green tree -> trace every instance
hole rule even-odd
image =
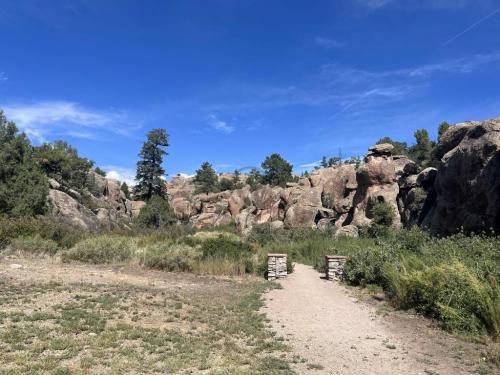
[[[346,163],[344,164],[352,164],[354,165],[357,170],[361,164],[362,160],[361,157],[357,156],[352,156],[344,162]]]
[[[194,180],[196,187],[195,191],[197,194],[201,193],[205,193],[214,192],[218,191],[218,178],[216,173],[212,166],[209,162],[204,162],[201,166],[196,172]]]
[[[34,150],[25,134],[19,132],[15,124],[7,120],[2,111],[0,111],[0,213],[6,214],[12,216],[31,216],[45,213],[45,207],[46,197],[48,193],[48,184],[47,179],[36,162],[34,155]]]
[[[443,122],[439,125],[438,132],[438,141],[440,140],[442,136],[450,127],[450,126],[447,122]]]
[[[250,171],[246,180],[246,183],[250,186],[250,190],[253,191],[257,190],[261,185],[263,181],[262,182],[263,178],[260,172],[257,168],[252,168]]]
[[[232,180],[234,188],[235,189],[239,189],[243,188],[243,184],[241,181],[241,174],[239,170],[235,170],[233,174],[233,178]]]
[[[278,186],[285,187],[287,182],[293,181],[293,176],[292,172],[293,166],[278,154],[276,153],[267,157],[262,164],[262,167],[264,171],[263,182],[272,186]]]
[[[430,140],[427,130],[423,129],[418,129],[414,134],[417,143],[410,148],[410,157],[419,165],[424,168],[432,164],[433,156],[433,150],[435,146],[434,142]]]
[[[220,182],[218,184],[218,189],[216,190],[225,191],[230,190],[234,190],[235,186],[233,179],[221,178]]]
[[[177,220],[176,221],[175,215],[167,200],[158,194],[153,194],[147,202],[146,206],[143,207],[135,221],[138,226],[145,228],[163,228],[175,224]]]
[[[123,182],[120,187],[121,191],[125,194],[126,199],[129,199],[130,201],[130,193],[128,185],[127,186],[126,182]]]
[[[104,177],[106,177],[106,172],[102,170],[102,169],[97,166],[94,171],[95,173]]]
[[[394,146],[393,154],[396,155],[408,155],[409,151],[408,146],[406,142],[401,142],[393,140],[389,137],[383,137],[376,142],[376,144],[382,144],[386,143],[390,144]]]
[[[141,159],[137,162],[137,168],[136,179],[138,183],[136,187],[137,194],[139,198],[147,200],[151,199],[153,195],[165,196],[165,189],[162,177],[166,174],[162,166],[164,156],[169,154],[163,149],[169,146],[168,135],[165,129],[152,129],[147,135],[147,139],[143,144],[142,148],[139,154]]]
[[[73,189],[81,192],[91,184],[89,180],[89,171],[93,165],[93,161],[79,156],[77,150],[66,142],[61,140],[51,143],[47,143],[35,148],[35,153],[37,161],[47,176],[54,179],[64,187],[69,189]]]

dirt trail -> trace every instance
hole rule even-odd
[[[266,304],[263,310],[271,320],[273,328],[282,336],[289,339],[296,353],[308,361],[295,365],[298,373],[349,374],[434,374],[445,375],[470,374],[476,371],[473,357],[477,357],[477,349],[429,326],[429,320],[398,312],[390,312],[385,316],[377,313],[377,307],[374,303],[363,302],[358,299],[355,291],[350,291],[339,283],[323,280],[318,272],[307,266],[296,264],[294,273],[279,282],[284,288],[273,290],[266,295]]]

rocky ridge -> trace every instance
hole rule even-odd
[[[370,147],[362,163],[358,168],[353,164],[344,164],[316,170],[283,188],[267,186],[251,191],[250,186],[245,184],[245,176],[241,176],[243,187],[235,190],[204,194],[195,194],[194,178],[178,176],[165,183],[169,201],[179,222],[188,222],[198,228],[215,227],[235,223],[243,234],[248,233],[254,225],[268,223],[274,228],[324,228],[330,226],[336,227],[339,235],[357,236],[359,226],[370,224],[373,218],[372,209],[377,202],[385,202],[393,207],[396,217],[393,224],[394,228],[418,225],[428,227],[433,233],[448,234],[456,232],[462,228],[467,231],[494,230],[500,233],[500,118],[479,122],[470,122],[454,125],[442,136],[437,147],[437,152],[441,162],[439,168],[429,168],[419,171],[417,164],[405,156],[393,155],[393,145],[381,144]],[[145,202],[127,200],[117,180],[108,179],[89,171],[96,185],[83,204],[79,192],[63,190],[55,180],[50,181],[49,199],[53,215],[85,229],[94,230],[105,228],[127,227],[133,217],[137,216]],[[218,179],[233,178],[231,174],[222,174]]]
[[[362,164],[357,170],[354,164],[345,164],[313,171],[309,176],[300,178],[298,183],[289,183],[285,188],[265,186],[252,192],[248,186],[236,190],[205,194],[194,194],[195,187],[192,177],[176,177],[166,184],[170,202],[177,216],[200,228],[218,226],[235,222],[243,233],[248,232],[256,224],[268,223],[275,228],[323,228],[329,225],[344,229],[338,232],[354,236],[358,227],[372,223],[372,207],[378,202],[385,202],[392,206],[396,215],[393,227],[427,226],[432,232],[448,234],[462,229],[475,231],[493,229],[500,232],[500,118],[482,122],[469,122],[452,126],[441,138],[437,149],[442,162],[439,168],[426,168],[420,172],[416,163],[404,156],[393,155],[393,145],[381,144],[370,147]]]

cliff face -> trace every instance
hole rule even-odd
[[[137,216],[141,209],[145,203],[140,201],[133,201],[126,199],[125,195],[120,189],[119,181],[105,178],[90,170],[89,174],[94,182],[95,188],[85,198],[85,204],[82,203],[83,200],[81,194],[73,190],[65,191],[61,187],[55,180],[49,179],[50,186],[48,199],[51,209],[52,215],[80,228],[87,230],[110,229],[121,227],[127,227],[133,217]]]
[[[192,178],[176,177],[167,184],[170,202],[177,216],[187,220],[198,228],[217,226],[235,222],[243,233],[247,232],[256,224],[269,223],[276,228],[320,228],[330,225],[340,228],[370,224],[372,220],[372,208],[378,202],[385,202],[392,206],[396,215],[393,227],[426,226],[436,233],[447,234],[456,232],[462,227],[466,230],[486,230],[492,228],[500,232],[500,119],[454,125],[442,136],[438,148],[438,153],[443,161],[439,169],[427,168],[419,173],[417,165],[407,157],[392,155],[393,148],[389,143],[371,147],[361,166],[357,169],[351,163],[313,171],[310,176],[301,178],[298,183],[289,184],[286,188],[265,186],[251,193],[249,186],[237,190],[194,195],[195,188]]]
[[[481,122],[470,122],[456,125],[452,127],[442,136],[438,145],[438,154],[441,158],[442,164],[436,174],[434,185],[435,196],[433,200],[429,211],[422,220],[422,224],[429,227],[434,233],[450,234],[462,228],[466,231],[479,231],[492,229],[500,234],[500,118]]]

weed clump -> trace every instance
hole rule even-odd
[[[46,239],[42,238],[39,234],[32,236],[22,236],[15,239],[11,242],[10,246],[11,250],[25,253],[35,255],[55,255],[60,249],[59,245],[54,241],[50,239]]]
[[[88,238],[79,242],[72,248],[62,254],[63,261],[68,261],[72,260],[86,263],[99,264],[104,264],[124,262],[132,259],[137,250],[136,241],[132,238],[124,236],[110,235],[99,235],[99,236]]]
[[[185,244],[180,244],[168,242],[164,242],[153,245],[147,247],[144,252],[144,265],[150,268],[168,271],[184,271],[188,272],[193,270],[196,264],[201,259],[201,253],[199,250]]]

